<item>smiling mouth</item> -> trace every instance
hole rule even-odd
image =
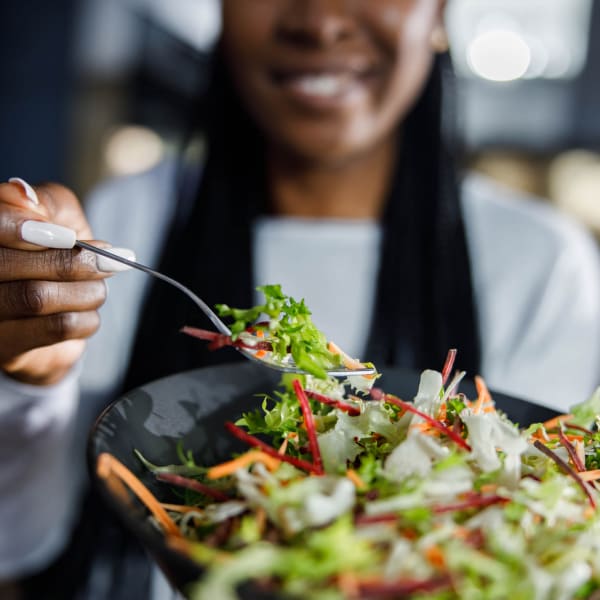
[[[296,73],[275,73],[272,78],[274,83],[290,94],[308,101],[312,99],[316,101],[340,101],[353,95],[365,87],[371,72],[357,72],[344,70],[342,71],[308,72]]]
[[[323,73],[321,74],[308,74],[289,78],[286,83],[289,87],[307,95],[325,98],[331,98],[342,95],[358,82],[356,76],[351,76],[347,73]]]

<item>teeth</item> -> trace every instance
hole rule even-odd
[[[296,79],[295,84],[299,90],[307,94],[326,97],[334,96],[341,93],[345,89],[348,80],[346,76],[338,75],[325,74],[323,75],[317,75],[303,76]]]

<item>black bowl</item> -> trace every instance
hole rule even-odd
[[[135,456],[132,450],[137,449],[150,461],[158,465],[179,463],[176,446],[183,443],[183,448],[192,450],[197,461],[209,465],[226,459],[232,452],[241,450],[243,446],[223,429],[223,422],[233,420],[260,404],[260,398],[256,395],[272,392],[279,378],[276,372],[251,363],[236,363],[186,372],[155,381],[129,392],[109,406],[98,418],[90,434],[88,449],[88,461],[93,481],[109,508],[117,514],[131,534],[137,538],[157,563],[174,587],[184,593],[190,584],[203,574],[200,566],[165,544],[165,538],[147,521],[147,513],[140,504],[123,502],[96,474],[96,460],[101,453],[108,452],[125,464],[162,501],[176,501],[166,485],[156,481]],[[496,403],[514,421],[522,425],[549,419],[558,413],[545,407],[497,393],[492,393]],[[418,387],[419,373],[396,368],[386,368],[378,386],[405,399],[413,399]],[[249,587],[241,591],[240,596],[247,598],[273,598],[259,590]],[[473,383],[465,380],[460,387],[470,398],[475,395]]]

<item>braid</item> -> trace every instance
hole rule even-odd
[[[451,76],[446,57],[436,57],[429,79],[421,97],[403,124],[400,137],[399,162],[383,222],[383,250],[378,282],[377,303],[368,355],[386,364],[423,369],[441,365],[449,348],[459,349],[459,365],[471,373],[477,373],[480,367],[479,335],[473,295],[471,272],[461,211],[456,167],[446,140],[447,114],[443,113],[445,84]]]

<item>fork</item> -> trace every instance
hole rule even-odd
[[[188,296],[208,318],[220,333],[231,337],[231,332],[229,328],[205,302],[190,289],[178,281],[162,273],[140,263],[120,256],[105,249],[94,246],[86,242],[75,240],[74,245],[139,270],[163,281],[175,287]],[[282,372],[302,374],[306,372],[295,365],[291,357],[284,364],[259,358],[255,355],[256,351],[236,346],[237,350],[246,358],[262,365]],[[328,375],[335,377],[374,375],[376,370],[370,367],[366,367],[358,369],[352,369],[345,367],[327,370]]]

